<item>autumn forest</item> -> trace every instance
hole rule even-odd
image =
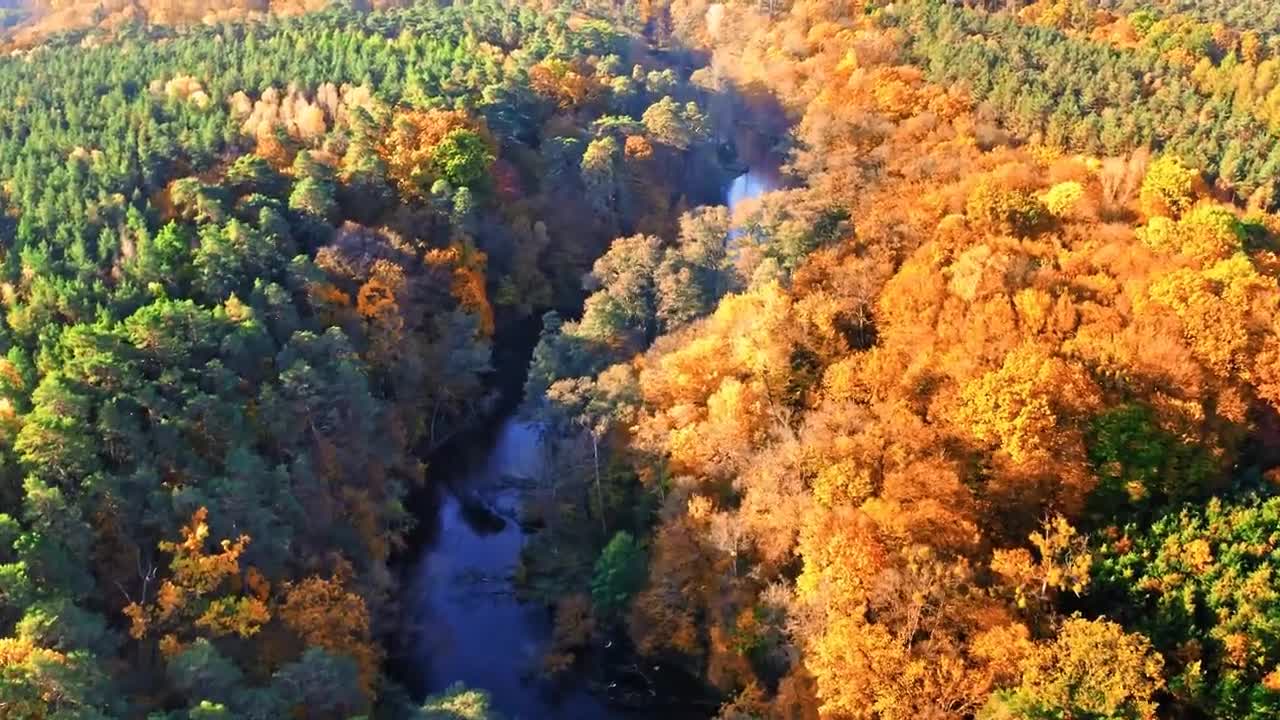
[[[1280,6],[1268,0],[341,0],[0,0],[0,718],[7,720],[508,720],[645,718],[727,720],[1261,720],[1280,717]],[[482,620],[470,635],[442,620],[415,624],[415,558],[463,565],[448,533],[496,534],[513,554],[499,572],[427,576]],[[502,491],[455,480],[457,457],[492,447],[493,428],[517,426],[536,441],[537,472],[492,474]],[[404,648],[411,634],[496,659],[529,647],[515,672],[455,676],[444,653],[427,674]],[[498,603],[534,630],[519,639],[498,633]],[[464,510],[495,527],[460,531],[440,518]],[[510,687],[579,704],[516,701]]]

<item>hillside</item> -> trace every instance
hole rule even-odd
[[[326,9],[333,3],[328,0],[287,0],[280,2],[269,0],[217,0],[213,2],[185,2],[137,0],[5,0],[11,6],[0,10],[0,38],[11,47],[24,48],[34,46],[47,37],[68,32],[93,30],[109,34],[131,25],[159,25],[180,26],[261,20],[270,16],[293,16]],[[354,7],[365,10],[405,6],[402,1]]]
[[[523,3],[470,0],[370,7],[71,3],[0,11],[12,52],[0,59],[0,717],[17,720],[262,718],[487,720],[521,710],[500,693],[578,699],[643,717],[737,720],[1273,719],[1280,709],[1280,129],[1280,34],[1269,5],[1248,0],[1039,0],[1023,3],[644,0]],[[479,630],[405,624],[436,595],[401,582],[408,558],[424,559]],[[481,669],[501,652],[503,676],[462,688],[431,657],[461,657]],[[485,432],[517,426],[528,472],[514,477]],[[408,634],[450,645],[451,655],[395,657]],[[501,541],[514,559],[478,575],[460,553],[496,555]],[[406,669],[432,679],[415,697],[401,683]],[[470,485],[472,454],[497,486]],[[492,627],[534,627],[527,637],[493,637]],[[462,550],[440,538],[468,532]]]
[[[577,587],[604,625],[625,634],[643,654],[688,668],[725,694],[720,718],[1264,718],[1280,712],[1280,656],[1267,628],[1280,617],[1276,593],[1278,376],[1276,138],[1264,103],[1274,44],[1260,15],[1243,21],[1232,3],[1130,7],[1128,16],[1072,0],[990,11],[930,0],[871,4],[864,13],[802,0],[769,16],[750,6],[673,2],[669,23],[683,42],[709,50],[712,81],[771,94],[794,120],[786,159],[796,187],[768,194],[732,219],[733,231],[709,253],[706,236],[687,224],[678,238],[618,240],[594,268],[597,286],[580,321],[549,324],[531,366],[527,402],[558,428],[564,455],[591,448],[575,499],[562,484],[538,505],[548,527],[526,553],[535,589],[552,597]],[[672,256],[702,259],[675,296],[664,271]],[[578,600],[560,600],[564,623],[575,623]],[[572,653],[579,637],[566,630],[561,651]]]
[[[0,712],[4,717],[348,717],[369,712],[384,694],[381,638],[394,628],[396,581],[388,562],[414,521],[403,503],[423,482],[426,456],[489,412],[494,341],[539,311],[576,304],[581,274],[615,233],[674,226],[674,207],[716,198],[721,180],[693,87],[628,52],[627,38],[597,24],[570,29],[564,17],[482,3],[362,13],[335,11],[245,25],[141,30],[91,46],[55,43],[0,62],[0,184],[3,291],[0,511]]]

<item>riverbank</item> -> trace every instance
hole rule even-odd
[[[458,683],[490,692],[494,708],[509,718],[561,717],[606,720],[652,716],[659,708],[665,717],[706,718],[715,710],[714,698],[698,698],[706,691],[676,668],[653,664],[641,667],[636,656],[618,639],[607,639],[586,653],[567,682],[547,681],[542,662],[552,643],[553,626],[551,609],[539,602],[521,602],[515,583],[527,537],[519,518],[529,489],[555,482],[539,428],[515,416],[514,410],[537,328],[533,326],[508,339],[495,363],[501,398],[490,421],[456,436],[431,455],[431,485],[412,507],[421,522],[407,542],[412,550],[401,557],[401,626],[390,644],[393,656],[388,664],[393,676],[416,699]],[[731,209],[779,186],[778,165],[750,156],[748,169],[727,185],[724,198]]]

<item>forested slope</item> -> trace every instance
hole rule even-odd
[[[564,481],[536,507],[548,525],[527,555],[533,590],[563,598],[556,668],[585,646],[584,617],[598,635],[629,638],[640,653],[703,677],[724,695],[721,718],[1267,718],[1280,712],[1280,653],[1272,631],[1280,616],[1276,430],[1280,403],[1275,135],[1258,103],[1236,99],[1265,87],[1244,83],[1212,90],[1214,72],[1261,73],[1274,45],[1266,35],[1244,42],[1236,3],[1197,4],[1196,17],[1226,23],[1201,60],[1091,31],[1115,23],[1088,3],[1048,2],[1007,11],[925,0],[866,6],[802,1],[781,7],[677,1],[663,18],[681,42],[711,53],[704,81],[776,98],[795,122],[787,159],[798,188],[772,193],[734,218],[704,210],[674,238],[617,240],[592,272],[599,286],[580,321],[548,326],[531,371],[527,402],[556,429]],[[665,267],[693,260],[689,276],[673,284]],[[1155,23],[1176,9],[1157,2],[1144,10]],[[1091,26],[1062,21],[1075,8]]]
[[[584,2],[535,8],[485,0],[361,12],[348,8],[281,18],[309,6],[64,5],[74,33],[29,24],[0,69],[0,716],[18,718],[484,717],[483,698],[459,689],[411,709],[383,674],[380,636],[396,617],[390,558],[413,522],[402,501],[429,477],[428,453],[488,415],[499,339],[544,321],[525,384],[525,412],[545,429],[548,481],[528,494],[522,523],[534,528],[518,578],[528,598],[554,606],[556,631],[543,671],[569,681],[606,654],[636,668],[677,668],[710,689],[724,719],[1272,718],[1280,714],[1280,495],[1280,196],[1280,41],[1266,3],[1070,0],[1023,2]],[[767,148],[784,164],[787,186],[729,213],[720,203],[733,139]]]
[[[411,522],[401,500],[424,479],[424,454],[485,413],[493,336],[545,310],[577,303],[581,275],[616,233],[673,227],[677,208],[717,198],[721,173],[696,91],[606,26],[479,1],[363,14],[338,9],[297,19],[177,30],[135,26],[94,44],[71,34],[0,61],[0,221],[3,321],[0,325],[0,714],[7,718],[345,718],[368,713],[384,689],[379,639],[396,617],[387,560]]]

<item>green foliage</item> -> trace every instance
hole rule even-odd
[[[1099,517],[1125,519],[1138,515],[1148,517],[1173,505],[1202,498],[1211,488],[1211,483],[1218,475],[1218,468],[1209,454],[1200,447],[1183,441],[1158,426],[1151,410],[1141,405],[1129,404],[1111,409],[1095,418],[1091,423],[1088,434],[1088,456],[1100,482],[1089,501]]]
[[[451,245],[482,246],[496,276],[520,278],[510,305],[532,313],[550,303],[549,276],[574,285],[608,237],[595,230],[555,232],[577,223],[582,188],[576,161],[541,192],[534,150],[551,108],[528,90],[526,68],[544,58],[624,52],[617,35],[594,24],[575,34],[562,19],[482,2],[361,14],[340,10],[244,25],[134,29],[98,44],[54,42],[26,56],[0,58],[0,165],[7,257],[0,392],[15,414],[0,496],[0,638],[8,662],[0,674],[0,715],[42,718],[48,698],[57,697],[52,717],[145,716],[163,704],[168,717],[345,717],[369,710],[376,670],[333,648],[309,646],[275,623],[268,632],[270,663],[257,636],[226,644],[203,636],[205,626],[181,627],[165,653],[154,635],[123,637],[126,606],[152,603],[171,570],[156,561],[157,543],[172,539],[195,509],[208,508],[210,532],[219,538],[252,537],[241,562],[277,592],[304,573],[337,566],[374,609],[389,595],[386,556],[404,528],[403,492],[423,479],[414,447],[447,435],[475,411],[489,367],[489,340],[454,293],[458,267],[427,267],[426,252]],[[437,107],[456,107],[483,117],[503,149],[515,192],[526,186],[520,209],[498,209],[489,190],[495,150],[476,132],[455,129],[435,147],[433,170],[450,190],[440,214],[394,194],[379,149],[387,113],[411,95]],[[324,116],[296,138],[283,125],[262,133],[247,125],[235,97],[263,103],[287,86]],[[201,84],[205,101],[188,100],[163,88],[179,76]],[[342,222],[396,223],[404,238],[343,227]],[[373,88],[366,105],[338,108],[341,92]],[[481,259],[469,290],[482,302],[488,279]],[[210,603],[206,626],[233,606]],[[376,267],[381,285],[366,288]]]
[[[644,586],[647,568],[646,554],[631,534],[620,530],[605,546],[595,564],[591,584],[591,597],[597,616],[616,620],[626,611],[632,597]]]
[[[435,174],[456,187],[473,186],[486,176],[488,169],[494,158],[482,137],[474,131],[463,129],[457,129],[448,133],[435,148],[432,157]]]
[[[289,208],[318,220],[327,221],[335,215],[337,207],[332,188],[325,182],[313,177],[305,177],[296,184],[289,197]]]
[[[580,298],[582,276],[619,227],[675,224],[671,198],[691,196],[697,172],[620,178],[617,203],[591,225],[580,147],[602,117],[639,112],[665,96],[693,97],[677,74],[655,70],[615,97],[605,90],[567,123],[552,103],[531,90],[528,69],[541,61],[575,65],[603,89],[634,62],[624,36],[595,20],[571,28],[568,16],[483,0],[359,13],[341,7],[297,17],[181,28],[130,26],[83,41],[77,33],[0,60],[0,283],[5,287],[0,333],[0,390],[7,421],[0,476],[0,656],[16,660],[0,670],[0,716],[46,717],[39,703],[58,698],[48,717],[212,718],[347,717],[369,712],[377,698],[378,648],[333,647],[272,616],[288,588],[314,574],[341,576],[372,615],[385,611],[394,584],[384,565],[408,524],[403,495],[424,480],[417,449],[433,446],[481,414],[492,366],[488,292],[506,288],[497,323],[502,330],[554,305],[572,307]],[[251,538],[227,582],[241,594],[195,602],[165,585],[176,573],[158,551],[203,507],[213,538]],[[433,146],[429,171],[441,191],[431,198],[400,196],[389,180],[386,140],[392,117],[408,105],[452,110],[486,132],[455,128]],[[594,342],[571,341],[542,353],[548,379],[609,359]],[[685,157],[703,156],[711,141],[698,106],[667,101]],[[256,611],[253,636],[229,639],[210,628]],[[136,623],[141,606],[167,618],[162,631]],[[633,116],[602,131],[647,132]],[[653,323],[652,301],[639,309]]]
[[[232,702],[243,690],[244,677],[241,671],[234,662],[226,657],[208,640],[201,638],[167,662],[167,671],[175,686],[187,695],[201,698],[201,707],[212,700],[220,704]]]
[[[224,181],[234,193],[243,196],[259,193],[268,196],[277,196],[283,192],[285,180],[266,160],[256,155],[250,154],[240,156],[227,168]]]
[[[1280,498],[1253,497],[1230,502],[1214,498],[1205,505],[1159,518],[1148,528],[1132,525],[1103,542],[1094,575],[1096,602],[1132,626],[1145,632],[1172,663],[1170,688],[1179,705],[1188,713],[1255,720],[1275,716],[1280,710],[1280,697],[1273,690],[1280,661],[1280,645],[1274,628],[1280,627],[1280,594],[1274,581],[1280,571]]]
[[[283,700],[286,706],[295,706],[308,708],[310,712],[323,716],[349,717],[367,704],[358,690],[357,667],[352,658],[313,647],[306,650],[298,660],[285,666],[275,673],[272,684],[277,696]]]
[[[874,14],[878,22],[904,30],[905,60],[922,68],[930,80],[945,85],[962,82],[976,101],[987,104],[1005,127],[1021,138],[1041,138],[1048,144],[1096,155],[1121,155],[1141,147],[1155,147],[1168,156],[1181,158],[1224,184],[1242,200],[1273,181],[1280,153],[1265,123],[1256,117],[1250,103],[1233,101],[1234,83],[1226,83],[1211,93],[1200,88],[1188,74],[1171,68],[1157,48],[1136,52],[1087,37],[1022,23],[1015,14],[984,12],[941,0],[908,0]],[[1261,17],[1280,19],[1273,7],[1253,8],[1256,18],[1221,0],[1215,10],[1202,9],[1187,0],[1161,0],[1165,4],[1212,19],[1224,14],[1249,24]],[[1232,167],[1222,169],[1224,154],[1234,143]],[[1121,0],[1122,9],[1136,9],[1137,1]],[[1262,5],[1261,0],[1250,0],[1249,5]]]

